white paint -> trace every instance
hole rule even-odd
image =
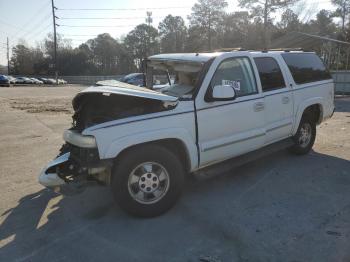
[[[189,159],[191,171],[255,150],[293,135],[296,131],[305,108],[314,104],[320,105],[322,113],[319,123],[330,117],[334,109],[334,84],[332,80],[328,80],[300,85],[295,83],[284,61],[281,57],[281,52],[272,52],[264,53],[241,51],[207,54],[176,54],[151,56],[151,60],[171,59],[198,62],[206,61],[213,57],[215,57],[203,81],[195,100],[182,100],[143,88],[115,87],[93,87],[83,91],[80,95],[87,92],[93,92],[112,93],[144,97],[177,103],[176,107],[171,110],[116,120],[89,127],[82,132],[82,136],[89,135],[95,137],[100,159],[106,159],[115,158],[124,150],[129,147],[148,142],[164,139],[176,139],[184,145]],[[230,101],[224,101],[206,102],[205,97],[211,80],[218,66],[227,58],[246,57],[250,61],[257,84],[257,92],[253,94],[239,97]],[[259,75],[256,67],[253,58],[262,56],[276,59],[281,68],[286,84],[285,88],[267,92],[262,92]],[[195,104],[197,109],[198,135],[198,152],[196,142],[196,129]],[[240,90],[242,87],[242,79],[238,81]],[[200,154],[200,162],[198,162],[198,154]]]

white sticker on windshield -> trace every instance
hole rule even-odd
[[[222,80],[222,85],[225,86],[230,86],[235,89],[235,90],[240,91],[240,81],[228,80]]]

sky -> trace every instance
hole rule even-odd
[[[191,11],[191,7],[198,1],[194,0],[123,0],[73,0],[54,0],[54,3],[58,10],[56,10],[57,22],[57,33],[62,34],[64,38],[71,39],[73,48],[89,39],[101,33],[107,33],[116,38],[123,37],[137,25],[145,21],[147,11],[151,11],[153,19],[153,26],[157,27],[159,22],[168,14],[181,16],[186,20]],[[10,49],[18,43],[18,41],[23,40],[30,46],[34,46],[41,42],[47,34],[53,32],[53,28],[51,0],[0,0],[0,9],[2,13],[0,17],[0,64],[7,65],[6,50],[6,46],[7,36],[9,39]],[[330,10],[334,9],[329,0],[301,0],[291,8],[305,20],[309,20],[313,18],[317,12],[322,9]],[[231,12],[243,10],[237,6],[238,0],[227,0],[229,5],[226,11]],[[120,9],[118,10],[66,10],[68,9]],[[281,14],[277,12],[273,15],[277,21]],[[96,18],[94,19],[75,19],[77,18]],[[99,19],[101,18],[111,18],[109,19]]]

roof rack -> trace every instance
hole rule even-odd
[[[240,47],[236,47],[238,48],[221,48],[212,50],[206,52],[227,52],[240,51],[257,52],[261,52],[265,53],[275,51],[287,52],[296,51],[304,51],[304,52],[308,51],[302,48],[282,48],[264,49],[258,49],[254,50],[250,49],[250,50]]]
[[[302,48],[275,48],[271,49],[263,50],[261,52],[277,51],[287,52],[294,51],[306,51]]]
[[[235,48],[221,48],[208,51],[206,51],[211,53],[214,52],[225,52],[240,51],[248,51],[247,49],[239,47]]]

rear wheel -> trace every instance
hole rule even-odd
[[[180,161],[172,152],[161,146],[155,145],[146,145],[129,150],[123,154],[116,164],[116,166],[113,171],[112,184],[112,191],[117,202],[123,210],[133,215],[143,217],[154,217],[162,214],[172,207],[176,202],[180,195],[184,184],[184,172]]]
[[[306,154],[310,151],[313,146],[316,136],[316,124],[311,118],[307,117],[304,116],[301,120],[297,132],[294,136],[293,138],[294,142],[294,146],[291,147],[291,152],[300,155]]]

